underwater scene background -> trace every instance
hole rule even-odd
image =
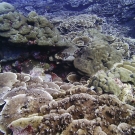
[[[0,0],[0,135],[135,135],[135,0],[46,0]]]

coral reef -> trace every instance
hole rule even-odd
[[[8,12],[13,11],[15,10],[14,6],[13,6],[9,3],[5,2],[1,2],[0,5],[0,14],[3,14]]]
[[[77,69],[81,72],[89,76],[91,76],[95,74],[97,72],[101,70],[105,70],[106,71],[110,69],[113,65],[113,64],[121,61],[122,57],[123,56],[114,49],[114,48],[107,45],[99,45],[97,44],[91,47],[87,47],[83,49],[81,53],[83,54],[77,56],[74,61],[74,65],[76,69]]]
[[[53,26],[45,17],[41,16],[39,16],[36,12],[32,11],[28,14],[28,18],[23,15],[17,12],[9,12],[8,14],[4,14],[0,16],[0,34],[1,40],[5,40],[5,39],[11,43],[16,44],[34,45],[47,46],[67,46],[70,44],[63,38],[62,38],[58,31]]]
[[[41,107],[41,113],[42,111],[44,115],[45,114],[49,111],[51,113],[52,111],[51,120],[49,117],[49,122],[47,118],[50,116],[45,115],[42,121],[42,123],[40,127],[39,126],[40,134],[58,133],[62,130],[65,130],[60,134],[65,135],[70,135],[76,133],[77,135],[82,134],[92,134],[92,135],[96,134],[101,131],[101,133],[108,134],[122,134],[128,132],[128,131],[123,131],[122,127],[124,126],[125,127],[126,125],[127,129],[125,130],[130,130],[132,133],[132,124],[134,125],[134,121],[133,124],[131,121],[127,123],[123,121],[127,120],[128,121],[127,119],[124,120],[122,117],[117,117],[118,114],[115,112],[120,112],[122,116],[126,116],[128,112],[126,114],[125,111],[126,110],[130,108],[131,109],[133,114],[134,114],[133,110],[135,109],[130,106],[125,104],[123,105],[122,106],[122,102],[118,100],[115,96],[109,95],[104,95],[100,96],[92,95],[82,93],[80,94],[74,94],[69,97],[65,98],[61,100],[55,101],[50,102],[49,106],[45,106],[47,105]],[[55,112],[57,117],[57,113],[62,115],[63,114],[64,116],[66,112],[67,117],[63,118],[62,119],[60,115],[55,121],[55,116],[54,118],[53,116]],[[52,126],[57,128],[52,128],[55,130],[43,130],[47,128],[50,129],[51,127]],[[61,126],[59,124],[55,126],[55,122],[62,123]],[[120,105],[124,109],[118,109]],[[122,119],[123,123],[121,124],[119,123]],[[51,121],[54,121],[54,123],[51,123]],[[117,126],[122,128],[116,128]],[[115,103],[115,107],[113,106]],[[61,105],[63,109],[61,109]],[[131,126],[129,123],[131,122]]]
[[[69,32],[74,31],[74,32],[80,30],[80,29],[95,28],[99,28],[100,26],[101,25],[102,25],[103,20],[95,15],[82,14],[84,15],[73,16],[67,17],[69,18],[63,19],[58,17],[54,18],[50,21],[53,21],[51,22],[58,25],[58,27],[56,28],[58,28],[60,32],[64,34]]]
[[[21,135],[26,134],[32,135],[33,134],[51,134],[55,135],[57,134],[66,135],[70,135],[75,133],[79,135],[80,134],[91,134],[93,135],[98,133],[114,135],[118,134],[122,135],[127,133],[128,134],[133,134],[135,126],[135,108],[132,106],[121,101],[114,95],[109,95],[105,94],[99,95],[91,89],[86,87],[83,85],[73,85],[56,80],[52,82],[46,82],[39,76],[31,76],[27,74],[23,74],[7,72],[8,73],[1,73],[2,78],[5,79],[4,84],[1,80],[1,90],[4,90],[1,93],[1,98],[5,103],[1,106],[0,127],[1,132],[8,134],[12,132],[8,129],[11,129],[14,135],[19,134]],[[9,81],[13,78],[12,82]]]
[[[114,135],[118,134],[122,135],[127,133],[132,135],[134,132],[135,118],[135,108],[132,106],[122,102],[114,95],[106,95],[108,94],[98,95],[97,93],[83,85],[72,85],[69,87],[70,84],[65,83],[61,81],[47,82],[43,81],[40,77],[33,77],[27,74],[11,73],[9,72],[0,74],[6,80],[3,85],[1,82],[1,89],[3,89],[3,93],[1,96],[1,100],[4,100],[5,104],[1,107],[0,126],[1,132],[6,133],[11,133],[10,128],[14,134],[31,134],[51,134],[56,135],[57,133],[63,135],[70,135],[74,133],[78,134],[91,134],[93,135],[98,133]],[[11,77],[14,78],[12,82],[9,81]],[[10,77],[9,79],[5,78]],[[5,88],[8,87],[8,90]]]
[[[114,35],[117,34],[117,36],[122,35],[122,36],[125,35],[128,37],[135,37],[134,32],[134,23],[135,5],[135,1],[133,0],[107,0],[78,0],[80,1],[74,0],[65,0],[67,1],[61,0],[41,0],[37,1],[27,0],[13,0],[15,1],[7,0],[3,0],[5,1],[13,4],[16,8],[19,11],[26,15],[31,11],[35,11],[39,14],[41,15],[45,15],[47,17],[53,19],[51,18],[57,17],[61,18],[65,17],[66,18],[73,15],[86,14],[95,14],[99,16],[104,18],[104,32],[110,34],[110,33]]]
[[[99,94],[106,93],[112,93],[118,96],[118,98],[122,101],[132,105],[135,106],[135,93],[134,89],[135,81],[135,70],[134,66],[135,62],[133,58],[132,60],[121,62],[123,63],[117,63],[111,70],[107,72],[101,71],[96,73],[88,82],[90,87],[94,87],[94,88]]]
[[[126,38],[121,39],[120,37],[116,37],[115,35],[105,34],[104,35],[103,30],[98,30],[98,26],[94,28],[80,28],[80,29],[76,31],[72,31],[64,34],[64,36],[67,40],[71,41],[72,44],[79,47],[85,47],[90,45],[99,44],[106,44],[104,45],[109,44],[111,46],[112,46],[118,50],[119,50],[119,51],[124,57],[128,57],[129,55],[129,45],[133,44],[135,42],[131,41],[134,39],[130,39],[126,40]],[[99,26],[102,28],[103,25]],[[132,51],[131,49],[130,51]]]
[[[60,19],[56,18],[52,19],[53,24],[46,18],[33,11],[28,14],[27,17],[20,13],[16,12],[10,12],[7,14],[2,14],[0,17],[0,43],[3,45],[26,47],[26,57],[18,58],[21,54],[20,52],[16,57],[17,61],[12,61],[6,65],[4,60],[14,60],[7,55],[8,58],[3,57],[4,52],[0,52],[1,63],[0,84],[0,134],[11,135],[77,135],[135,135],[135,61],[135,56],[131,59],[132,52],[129,51],[131,42],[125,38],[120,38],[113,35],[104,34],[101,26],[104,20],[94,15],[90,15],[86,14],[67,17],[66,19]],[[62,7],[66,9],[68,5],[71,10],[79,7],[80,5],[84,8],[90,4],[94,4],[92,0],[83,0],[84,4],[83,6],[81,1],[69,0],[67,1],[71,2]],[[112,10],[108,9],[108,15],[112,14]],[[46,7],[48,11],[54,5]],[[106,7],[103,12],[105,13],[108,7]],[[30,5],[28,5],[27,9],[31,9]],[[60,0],[63,4],[66,1]],[[49,0],[48,2],[52,3],[54,2]],[[111,2],[117,4],[117,1]],[[59,6],[56,3],[55,7]],[[54,8],[53,11],[58,10]]]
[[[108,70],[116,63],[121,61],[124,58],[129,58],[130,55],[129,44],[119,39],[112,35],[104,34],[99,30],[95,27],[96,28],[80,28],[80,30],[79,31],[69,32],[63,36],[72,43],[72,46],[68,48],[65,49],[59,53],[55,54],[55,60],[61,60],[65,62],[73,62],[74,66],[78,71],[80,73],[87,76],[91,76],[95,74],[97,72],[101,70],[107,71]]]

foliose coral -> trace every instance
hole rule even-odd
[[[27,74],[12,73],[8,72],[2,74],[4,79],[4,75],[8,76],[12,75],[15,78],[11,85],[9,85],[10,91],[5,91],[1,97],[5,102],[4,107],[1,106],[0,127],[2,133],[9,134],[11,133],[10,128],[15,135],[20,134],[20,135],[27,134],[31,135],[34,134],[51,134],[55,135],[57,134],[66,135],[70,135],[76,133],[77,135],[84,134],[95,134],[102,133],[103,135],[110,134],[114,135],[119,134],[121,135],[126,134],[134,134],[135,114],[135,108],[132,106],[121,101],[114,95],[106,95],[108,94],[99,95],[91,89],[82,85],[71,85],[70,87],[66,87],[70,85],[61,81],[47,82],[43,81],[41,77],[33,77]],[[8,84],[10,80],[7,80],[1,88],[2,89]],[[65,84],[65,89],[63,89]]]

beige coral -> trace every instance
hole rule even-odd
[[[122,103],[116,96],[110,95],[103,95],[99,96],[86,94],[84,93],[80,93],[82,94],[75,94],[65,98],[57,101],[53,101],[49,103],[49,106],[46,105],[41,107],[41,113],[45,114],[46,118],[48,113],[57,116],[59,114],[63,114],[67,113],[71,114],[71,116],[64,120],[68,126],[64,127],[60,124],[58,124],[59,126],[58,127],[53,125],[55,127],[53,131],[48,129],[52,128],[51,127],[51,121],[48,121],[47,117],[45,123],[43,120],[42,127],[40,133],[41,134],[53,133],[52,134],[60,133],[59,129],[63,128],[62,129],[63,130],[61,134],[62,135],[70,135],[74,133],[78,135],[83,134],[92,134],[92,135],[96,134],[100,132],[104,135],[109,134],[114,135],[118,134],[122,135],[122,134],[130,131],[131,134],[132,130],[133,126],[134,128],[134,120],[130,120],[134,117],[134,110],[135,108],[129,105],[125,104]],[[56,121],[53,115],[52,119],[54,122],[58,122],[56,118]],[[111,127],[112,123],[115,127],[115,132]],[[62,121],[60,123],[64,122],[60,118],[60,117],[57,118]],[[124,121],[127,123],[123,123],[123,124],[119,121]],[[124,128],[122,127],[128,127],[124,129],[126,130],[121,130]],[[42,130],[45,128],[46,129],[47,126],[47,130]]]
[[[101,70],[107,71],[108,69],[112,68],[113,64],[114,64],[121,61],[122,59],[122,54],[118,53],[114,48],[109,46],[110,45],[96,44],[95,45],[87,47],[81,50],[81,53],[75,58],[74,63],[74,67],[79,70],[82,74],[84,74],[88,76],[92,76],[93,75],[97,72]]]
[[[34,130],[38,128],[39,124],[40,124],[42,119],[43,119],[43,116],[37,116],[37,114],[33,114],[35,115],[32,115],[26,118],[21,118],[11,122],[8,126],[8,127],[14,131],[14,134],[21,134],[19,135],[23,134],[24,131],[26,133],[24,134],[29,134],[30,135],[33,131],[34,133]]]
[[[82,36],[78,37],[80,36],[76,37],[72,40],[73,43],[80,47],[86,46],[89,45],[89,44],[91,41],[90,37],[84,36]]]
[[[13,81],[13,84],[10,84],[10,91],[6,90],[1,99],[3,99],[5,103],[2,109],[0,119],[0,128],[3,133],[9,134],[12,133],[8,129],[12,130],[13,134],[18,134],[23,135],[23,133],[32,135],[33,134],[48,134],[57,135],[55,134],[68,135],[74,134],[81,135],[87,134],[96,135],[99,133],[104,135],[108,134],[113,135],[133,134],[135,126],[135,107],[121,101],[114,95],[106,94],[99,95],[94,91],[92,87],[90,88],[81,84],[78,85],[70,84],[60,81],[49,82],[45,82],[42,78],[35,76],[31,76],[27,74],[11,73],[15,77],[15,81]],[[9,80],[1,87],[4,91]],[[4,76],[4,74],[10,76],[10,73],[1,73],[0,75]]]
[[[7,87],[12,88],[13,84],[17,82],[18,80],[17,79],[17,75],[11,72],[7,72],[5,73],[1,73],[0,76],[0,87],[2,88],[3,87]]]

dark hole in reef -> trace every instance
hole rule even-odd
[[[89,6],[93,4],[93,2],[89,2],[89,3],[84,5],[81,3],[77,6],[73,6],[69,3],[64,5],[63,7],[67,10],[72,11],[81,11],[88,8]]]
[[[87,61],[88,60],[92,61],[94,59],[90,57],[87,57]]]
[[[2,111],[4,106],[6,103],[6,101],[4,104],[0,105],[0,113]]]
[[[113,91],[109,91],[107,92],[103,91],[103,94],[114,94],[114,92]],[[102,89],[104,89],[103,87]]]
[[[58,29],[61,33],[62,34],[68,34],[68,32],[70,32],[68,29],[64,28],[62,28],[62,31],[59,27]]]
[[[110,118],[114,117],[112,116],[114,115],[112,115],[108,112],[106,112],[106,115]]]
[[[134,85],[134,83],[130,81],[127,81],[129,82],[125,82],[130,84],[133,85]]]
[[[28,108],[27,105],[25,105],[20,108],[22,109],[27,109]]]
[[[7,134],[13,135],[13,134],[12,130],[8,128],[7,130]],[[0,135],[5,135],[3,133],[1,134],[0,132]]]
[[[102,64],[106,67],[107,67],[107,61],[103,60],[101,60]]]
[[[33,22],[27,21],[27,24],[33,26],[35,25],[35,22]]]
[[[84,115],[83,114],[79,114],[79,118],[82,119],[84,118]]]

